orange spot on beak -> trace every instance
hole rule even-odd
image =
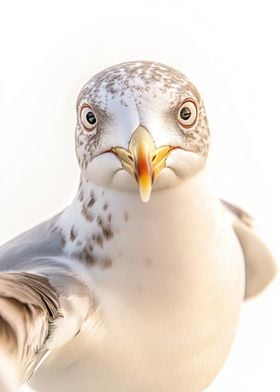
[[[152,164],[150,158],[150,152],[148,147],[145,142],[140,143],[136,145],[134,152],[135,168],[135,176],[138,183],[140,196],[143,202],[148,202],[150,198],[151,194],[154,175]]]

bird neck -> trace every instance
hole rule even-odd
[[[219,208],[218,200],[209,189],[204,171],[175,187],[154,192],[149,203],[142,203],[137,192],[124,192],[101,188],[81,177],[79,188],[76,196],[69,208],[64,211],[59,220],[59,225],[63,231],[63,235],[65,239],[65,248],[71,253],[76,253],[90,242],[89,252],[93,249],[104,248],[116,234],[121,233],[129,234],[132,229],[136,231],[136,235],[141,235],[147,230],[160,230],[158,222],[176,230],[183,224],[185,230],[193,230],[193,228],[212,220],[216,213],[215,211]]]
[[[76,222],[76,213],[79,209],[80,213],[79,218],[81,222],[85,221],[89,230],[91,229],[91,223],[98,219],[98,215],[119,214],[134,210],[146,217],[153,212],[158,211],[161,213],[169,215],[172,211],[174,207],[178,205],[183,206],[188,215],[189,215],[195,206],[200,205],[200,210],[203,209],[202,200],[206,199],[213,198],[213,193],[209,186],[205,169],[193,177],[181,182],[179,185],[169,188],[154,191],[149,202],[143,204],[137,191],[123,191],[106,188],[104,188],[90,182],[88,179],[81,177],[78,191],[71,206],[68,210],[68,215],[74,213]]]
[[[168,293],[171,299],[176,291],[179,296],[186,293],[180,289],[186,286],[186,277],[195,274],[208,274],[214,259],[216,261],[215,244],[219,242],[223,232],[223,214],[219,201],[211,191],[207,183],[205,174],[203,172],[174,188],[154,192],[149,203],[143,203],[137,193],[120,192],[100,188],[84,180],[80,184],[79,190],[71,206],[62,213],[58,223],[64,239],[64,252],[71,263],[75,260],[74,267],[83,272],[83,278],[90,286],[94,284],[95,289],[107,292],[113,290],[117,298],[134,298],[135,289],[139,279],[145,281],[146,292],[161,298]],[[157,294],[154,293],[156,280],[157,282]]]

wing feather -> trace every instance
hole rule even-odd
[[[87,317],[94,308],[94,301],[87,287],[76,276],[70,269],[59,265],[47,265],[40,273],[22,272],[0,272],[0,383],[1,391],[15,391],[16,387],[26,382],[51,351],[69,341],[80,329]],[[14,388],[6,388],[2,385],[8,385],[11,381],[4,375],[8,372],[16,381]],[[7,370],[7,364],[11,364]]]
[[[33,369],[37,362],[41,359],[44,352],[43,348],[53,326],[54,321],[60,317],[60,312],[59,299],[55,289],[51,285],[46,277],[31,273],[3,272],[0,275],[0,331],[1,351],[12,357],[17,365],[18,373],[16,376],[21,384],[31,375]]]
[[[242,248],[245,260],[246,270],[246,285],[245,298],[251,297],[262,291],[271,281],[277,273],[277,268],[273,256],[254,228],[254,220],[248,213],[237,207],[223,200],[220,201],[233,216],[233,228]]]

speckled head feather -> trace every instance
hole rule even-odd
[[[208,153],[209,141],[209,130],[204,106],[198,91],[185,75],[171,67],[157,63],[144,61],[124,63],[110,67],[94,76],[89,81],[82,89],[77,102],[77,112],[78,116],[76,138],[76,146],[78,159],[82,169],[86,167],[94,157],[104,150],[114,146],[114,142],[119,143],[123,139],[115,137],[117,133],[123,132],[123,127],[127,126],[127,132],[132,131],[137,121],[152,131],[152,126],[157,124],[157,131],[160,135],[159,140],[166,141],[166,132],[170,133],[176,143],[205,157]],[[181,104],[185,98],[193,98],[197,104],[198,120],[193,128],[183,130],[178,125],[176,118]],[[93,109],[98,121],[97,128],[94,134],[84,132],[80,119],[80,108],[85,103],[90,104]],[[155,124],[157,117],[160,121]],[[126,140],[123,140],[125,148]]]
[[[116,65],[106,69],[91,78],[81,91],[79,98],[78,103],[83,99],[91,99],[93,104],[100,106],[106,111],[109,105],[100,98],[100,92],[102,97],[104,90],[108,92],[112,99],[124,97],[126,89],[136,92],[135,97],[138,104],[142,104],[142,99],[145,99],[145,93],[152,92],[155,99],[159,94],[168,94],[172,93],[175,100],[171,104],[176,102],[176,97],[182,95],[187,90],[200,101],[199,93],[185,75],[171,67],[157,63],[151,62],[144,61],[140,62],[128,62]],[[124,98],[121,103],[127,105]]]

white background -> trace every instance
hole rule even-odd
[[[257,217],[264,237],[279,261],[280,255],[278,219],[280,210],[279,205],[279,99],[280,77],[279,41],[280,31],[277,1],[181,1],[176,0],[112,1],[42,2],[41,1],[1,2],[0,91],[0,243],[60,210],[72,200],[77,187],[79,173],[74,151],[75,100],[81,86],[96,72],[118,62],[139,59],[153,60],[171,65],[186,73],[197,86],[204,98],[212,134],[212,148],[209,165],[213,183],[222,197],[240,205]],[[208,392],[263,391],[280,391],[279,369],[280,329],[280,282],[276,280],[264,294],[244,305],[238,334],[231,354],[222,372]]]

